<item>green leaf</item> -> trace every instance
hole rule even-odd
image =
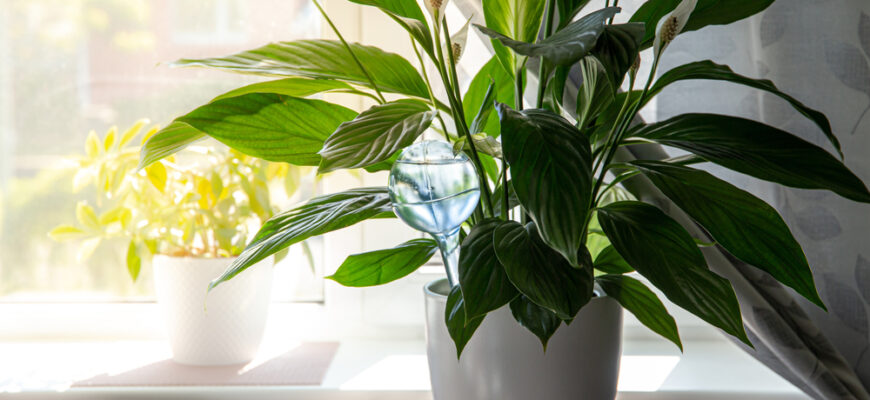
[[[753,79],[736,73],[728,66],[715,63],[709,60],[704,60],[683,65],[670,70],[657,79],[648,94],[647,98],[651,98],[669,85],[677,81],[697,79],[727,81],[766,91],[779,97],[791,104],[797,111],[815,123],[823,132],[842,159],[843,155],[840,144],[833,132],[829,121],[823,113],[808,107],[793,97],[780,91],[772,81],[764,79]]]
[[[471,133],[478,133],[483,132],[492,137],[497,137],[501,134],[498,116],[490,112],[495,109],[495,100],[507,104],[514,104],[514,77],[510,75],[501,67],[497,58],[493,57],[481,68],[472,80],[463,99],[463,107],[466,116],[474,116],[473,120],[467,121],[473,129]],[[494,83],[495,99],[490,99],[488,95],[490,86]]]
[[[514,318],[519,324],[527,329],[540,339],[545,352],[549,340],[560,326],[562,322],[555,313],[537,305],[524,296],[520,295],[510,302],[510,309]]]
[[[474,25],[485,35],[497,40],[517,53],[529,57],[540,57],[552,64],[557,66],[571,64],[583,57],[591,50],[604,29],[607,20],[619,12],[619,7],[608,7],[585,16],[579,20],[572,23],[551,36],[538,42],[534,42],[534,38],[527,40],[510,37],[487,21],[487,27]],[[527,3],[544,3],[532,1]]]
[[[658,188],[679,207],[708,231],[717,242],[736,257],[772,275],[775,279],[792,288],[812,302],[824,308],[823,302],[818,296],[813,280],[813,276],[802,249],[785,223],[775,209],[753,195],[717,178],[706,172],[687,167],[652,161],[637,161],[632,163]]]
[[[320,157],[317,153],[323,145],[324,140],[344,122],[354,118],[356,113],[344,107],[320,100],[304,99],[275,94],[259,93],[253,93],[220,100],[202,106],[176,120],[186,123],[194,128],[243,153],[270,161],[283,162],[299,165],[317,165],[320,161]]]
[[[419,20],[411,18],[407,18],[382,9],[382,10],[409,33],[413,39],[417,41],[427,54],[434,60],[436,59],[434,51],[434,44],[430,35],[428,25],[425,19]],[[407,1],[403,1],[401,2],[416,5],[416,2]]]
[[[495,82],[491,81],[485,93],[481,104],[470,125],[470,133],[475,134],[483,132],[483,128],[492,115],[495,107],[495,102],[497,101],[495,89]]]
[[[707,160],[731,169],[760,179],[779,183],[786,186],[809,189],[828,189],[846,198],[865,203],[870,202],[870,194],[863,182],[836,158],[821,148],[782,130],[754,121],[730,116],[711,114],[683,114],[662,122],[640,127],[629,135],[649,139],[664,145],[676,147],[693,153]]]
[[[503,151],[501,143],[493,137],[482,134],[476,134],[471,136],[478,152],[497,158],[503,158]],[[461,137],[455,141],[453,145],[454,153],[457,154],[462,151],[471,151],[471,148],[466,137]]]
[[[182,150],[192,143],[202,140],[209,136],[187,124],[182,122],[175,121],[148,138],[140,150],[140,160],[138,168],[142,169],[161,159],[162,159]]]
[[[87,228],[96,230],[100,229],[100,225],[96,214],[93,208],[84,202],[78,202],[76,208],[76,216],[79,223],[83,226]]]
[[[610,274],[623,274],[633,272],[634,270],[616,250],[611,244],[602,250],[596,257],[593,263],[594,268],[603,272]]]
[[[578,253],[585,234],[583,227],[590,204],[590,193],[592,185],[590,145],[587,138],[581,134],[565,119],[551,112],[542,110],[528,110],[517,112],[502,104],[497,105],[502,127],[502,143],[504,155],[509,165],[514,188],[521,203],[528,212],[539,229],[545,242],[558,251],[573,265],[579,266]]]
[[[590,53],[602,63],[613,88],[619,88],[626,74],[637,59],[641,40],[644,33],[644,23],[629,23],[628,24],[606,25]]]
[[[374,6],[390,13],[404,18],[416,20],[418,21],[428,28],[425,16],[416,1],[398,0],[350,0],[351,2],[363,5]]]
[[[56,227],[49,232],[49,235],[53,240],[58,241],[74,240],[83,238],[87,236],[83,230],[74,226],[68,225],[61,225]]]
[[[271,93],[284,95],[294,97],[306,97],[325,92],[334,91],[354,91],[353,87],[346,83],[334,80],[316,79],[300,78],[288,78],[256,83],[235,89],[214,98],[212,102],[228,98],[254,93]]]
[[[709,25],[726,25],[759,13],[768,7],[775,0],[698,0],[695,8],[682,32],[694,31]],[[642,48],[645,49],[652,46],[658,21],[673,10],[681,0],[647,0],[635,13],[630,19],[631,22],[646,22],[646,32],[644,36]]]
[[[707,269],[706,261],[690,235],[676,222],[654,206],[636,201],[625,201],[610,204],[597,210],[598,221],[614,247],[632,267],[658,288],[674,303],[751,346],[743,327],[738,302],[729,282]]]
[[[138,247],[134,241],[131,241],[128,247],[126,257],[126,261],[128,272],[134,282],[136,281],[139,275],[141,268],[141,262],[142,262]]]
[[[463,294],[459,285],[457,285],[451,288],[446,302],[445,319],[448,331],[455,344],[457,353],[457,360],[461,355],[462,351],[477,329],[483,320],[484,316],[473,318],[469,320],[466,318]]]
[[[490,29],[510,39],[521,42],[534,42],[537,37],[541,24],[546,1],[506,0],[483,0],[482,4],[486,25]],[[512,77],[522,62],[499,41],[492,40],[493,48],[505,71]]]
[[[165,191],[168,177],[167,172],[165,167],[162,163],[158,162],[152,164],[145,168],[146,175],[148,179],[155,188],[162,193]]]
[[[345,286],[354,287],[366,287],[384,284],[401,278],[413,272],[428,261],[438,248],[437,243],[430,239],[413,239],[393,248],[352,255],[347,258],[333,275],[325,277]]]
[[[530,223],[526,227],[514,221],[504,221],[494,230],[493,237],[497,258],[504,268],[509,279],[521,293],[537,304],[554,312],[562,319],[572,319],[583,305],[587,303],[592,295],[592,269],[588,267],[582,268],[575,268],[570,264],[557,252],[548,246],[542,241],[534,224]]]
[[[368,87],[370,83],[364,72],[360,69],[342,43],[334,40],[297,40],[299,41],[273,43],[259,48],[230,55],[225,57],[198,59],[182,59],[170,64],[176,67],[206,67],[257,75],[287,77],[300,76],[324,79],[335,79]],[[352,43],[350,47],[381,90],[429,99],[428,90],[421,76],[409,62],[399,55],[387,52],[375,47]]]
[[[620,275],[605,275],[596,277],[596,281],[605,293],[619,302],[623,307],[634,315],[639,321],[650,329],[672,342],[683,350],[677,327],[674,318],[670,315],[662,302],[652,291],[639,281],[629,277]]]
[[[555,3],[556,9],[556,13],[554,21],[555,30],[559,30],[571,23],[573,19],[591,0],[556,0]]]
[[[323,173],[345,168],[361,168],[387,160],[393,154],[414,142],[430,125],[435,115],[427,103],[417,100],[403,99],[374,106],[359,114],[355,119],[341,124],[326,140],[320,152],[321,160],[318,172]]]
[[[291,245],[313,237],[350,226],[366,219],[392,217],[392,208],[386,186],[354,189],[343,192],[315,197],[304,205],[274,216],[265,223],[248,246],[220,277],[210,283],[209,290],[221,283],[232,278],[249,267]]]
[[[607,76],[607,72],[599,60],[591,56],[586,56],[579,63],[583,82],[581,87],[577,94],[577,108],[576,113],[581,127],[585,127],[592,120],[614,103],[614,98],[615,88]]]
[[[100,153],[101,142],[98,136],[95,131],[90,131],[86,139],[86,144],[85,146],[86,154],[89,159],[93,159],[97,157]]]
[[[473,226],[467,237],[462,241],[459,259],[459,282],[463,289],[466,315],[469,320],[504,306],[518,295],[516,288],[512,285],[496,255],[493,237],[494,231],[501,221],[497,219],[487,219]]]

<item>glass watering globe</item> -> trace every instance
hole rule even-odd
[[[480,184],[472,164],[466,155],[462,153],[455,156],[451,145],[442,141],[424,141],[412,145],[404,149],[392,167],[389,179],[389,192],[395,214],[412,228],[428,233],[437,241],[441,252],[450,285],[455,286],[458,282],[459,234],[461,224],[471,215],[478,203],[480,195]]]

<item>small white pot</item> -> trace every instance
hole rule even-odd
[[[247,363],[253,359],[257,352],[264,332],[269,305],[272,282],[272,262],[270,258],[259,263],[207,293],[208,284],[229,266],[233,258],[182,258],[157,255],[153,259],[157,298],[165,319],[174,359],[178,363],[192,365],[226,365]]]
[[[507,306],[488,314],[457,361],[455,346],[446,328],[444,317],[448,287],[446,279],[429,283],[425,288],[427,323],[427,349],[434,400],[523,400],[536,399],[559,400],[565,399],[610,400],[615,399],[621,350],[622,310],[617,302],[608,297],[596,297],[584,306],[569,326],[562,325],[549,341],[545,353],[538,338],[517,323]]]

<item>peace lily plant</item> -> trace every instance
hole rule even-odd
[[[463,227],[458,284],[452,288],[447,301],[446,325],[460,352],[488,312],[509,305],[517,322],[538,336],[544,345],[563,322],[568,324],[595,293],[612,297],[651,329],[682,348],[676,324],[657,296],[643,283],[627,274],[637,272],[677,305],[748,344],[736,296],[728,281],[709,270],[698,246],[713,245],[691,235],[656,205],[633,200],[619,186],[644,176],[707,232],[719,247],[761,270],[824,309],[803,251],[778,213],[761,199],[693,166],[709,162],[764,180],[799,188],[829,190],[854,201],[870,202],[870,191],[843,165],[841,148],[826,117],[778,89],[772,82],[743,76],[712,61],[691,62],[657,76],[659,61],[676,35],[716,24],[727,24],[763,11],[773,0],[742,2],[710,0],[648,0],[632,14],[628,23],[614,24],[618,4],[586,13],[587,0],[509,1],[482,0],[485,24],[473,27],[491,39],[495,56],[478,71],[467,90],[462,94],[455,68],[464,46],[465,31],[453,36],[444,16],[446,1],[425,0],[426,16],[416,2],[405,0],[350,0],[381,9],[409,34],[417,65],[433,65],[434,75],[397,55],[346,40],[315,0],[338,39],[280,42],[225,57],[178,60],[174,66],[201,67],[280,78],[237,89],[176,119],[172,126],[155,134],[143,147],[141,167],[208,136],[244,153],[271,161],[319,167],[319,172],[363,168],[369,171],[387,170],[399,152],[432,126],[472,160],[482,188],[479,206]],[[779,129],[751,120],[720,114],[684,114],[656,123],[635,123],[638,111],[672,82],[691,79],[728,81],[768,92],[785,100],[824,133],[839,156]],[[394,218],[386,187],[366,187],[317,197],[266,222],[231,267],[210,286],[220,285],[264,258],[295,243],[372,218]],[[436,242],[417,238],[396,247],[349,256],[330,279],[354,287],[384,284],[409,274],[434,255]],[[651,142],[683,150],[691,154],[664,160],[614,161],[621,147]],[[328,92],[348,93],[373,99],[377,104],[360,113],[311,96]],[[574,100],[565,96],[570,70],[579,71],[583,79]],[[652,46],[652,68],[647,77],[639,76],[639,53]],[[537,89],[525,90],[529,75],[540,77]],[[526,108],[525,98],[535,98],[534,108]]]

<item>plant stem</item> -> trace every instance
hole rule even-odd
[[[438,119],[445,133],[445,137],[449,143],[450,140],[447,128],[445,123],[438,109],[431,83],[427,73],[424,60],[419,50],[413,37],[410,37],[413,49],[420,63],[422,73],[426,84],[428,89],[430,100],[432,105],[435,109],[437,119]]]
[[[435,31],[437,63],[442,80],[445,86],[453,117],[455,126],[457,130],[457,134],[465,136],[468,143],[471,148],[471,157],[475,167],[481,186],[483,197],[484,210],[489,212],[490,216],[494,215],[490,190],[487,178],[484,173],[484,169],[472,137],[467,126],[462,105],[461,98],[457,99],[458,89],[458,81],[456,80],[455,65],[455,61],[453,58],[452,50],[448,52],[452,75],[448,75],[447,68],[445,65],[447,60],[444,55],[438,25],[436,24]],[[445,36],[448,47],[451,46],[446,20],[442,24],[445,32]]]
[[[368,80],[379,97],[381,105],[386,102],[386,100],[375,82],[367,70],[363,65],[347,42],[321,6],[318,0],[313,0],[313,2],[329,25],[345,47],[357,65]]]

